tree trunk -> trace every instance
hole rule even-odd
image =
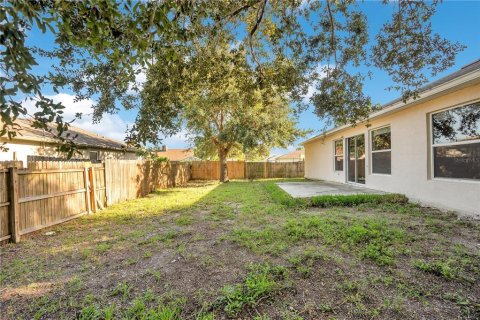
[[[227,157],[227,152],[224,152],[222,149],[219,153],[220,165],[220,182],[228,182],[229,180],[228,176]]]

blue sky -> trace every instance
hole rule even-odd
[[[438,6],[438,10],[433,19],[433,29],[442,36],[453,41],[458,41],[468,47],[458,55],[455,62],[455,66],[431,79],[433,80],[451,72],[475,60],[480,58],[480,28],[478,24],[480,19],[480,1],[447,1]],[[115,139],[122,139],[128,126],[135,120],[136,111],[126,111],[121,109],[117,115],[106,115],[100,124],[92,124],[89,115],[76,122],[75,125]],[[393,83],[386,73],[378,69],[362,67],[360,71],[365,72],[369,70],[373,72],[373,78],[365,82],[365,91],[372,99],[374,103],[386,103],[398,97],[398,92],[384,90]],[[372,41],[384,22],[391,16],[391,6],[382,5],[380,1],[367,1],[360,4],[360,8],[368,15],[370,37]],[[47,88],[44,94],[49,95],[57,101],[61,101],[67,106],[66,115],[71,117],[76,112],[90,113],[93,101],[83,101],[79,103],[74,102],[70,91],[65,91],[57,95]],[[299,122],[299,127],[306,129],[312,129],[317,134],[325,128],[324,124],[318,119],[311,108],[300,115]],[[42,34],[37,30],[33,30],[29,39],[29,44],[39,46],[48,49],[53,47],[53,36]],[[171,148],[181,148],[190,146],[183,134],[166,138],[164,142]],[[51,61],[45,60],[39,60],[39,65],[36,70],[42,73],[50,69]],[[273,149],[270,154],[279,154],[289,151],[281,149]],[[295,148],[297,144],[289,146],[290,150]]]

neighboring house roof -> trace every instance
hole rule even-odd
[[[171,161],[177,161],[194,160],[199,159],[194,156],[194,152],[193,149],[169,149],[165,151],[161,151],[157,152],[157,156],[162,157],[168,158]]]
[[[305,152],[304,149],[300,149],[302,150],[296,150],[292,152],[276,157],[274,160],[278,161],[279,160],[299,159],[303,159],[304,157]]]
[[[272,155],[268,157],[263,161],[265,161],[270,162],[275,160],[278,156],[279,155]]]
[[[71,125],[68,131],[63,133],[62,136],[65,137],[70,133],[69,139],[70,137],[79,147],[92,147],[101,149],[125,151],[135,151],[135,149],[127,147],[125,143],[111,139],[95,133],[87,131]],[[34,141],[39,142],[58,143],[53,134],[42,129],[38,129],[31,126],[33,120],[27,119],[17,119],[16,123],[21,127],[17,135],[13,140]],[[54,130],[56,130],[52,125],[48,125]]]
[[[470,85],[480,83],[480,59],[464,66],[459,70],[430,83],[419,89],[419,96],[415,99],[411,99],[404,103],[401,97],[398,98],[382,106],[379,110],[374,112],[369,115],[368,120],[370,120],[388,115],[419,104],[450,92],[454,90],[460,89]],[[347,125],[339,126],[306,140],[302,144],[308,143],[334,133],[352,127],[348,123]],[[357,123],[365,122],[363,120]]]

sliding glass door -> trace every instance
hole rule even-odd
[[[348,153],[348,157],[347,180],[350,182],[365,184],[365,139],[364,134],[353,137],[347,139]]]

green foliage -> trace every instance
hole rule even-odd
[[[322,251],[315,247],[308,247],[302,253],[289,257],[289,261],[293,266],[302,276],[306,278],[310,276],[311,272],[313,271],[314,263],[319,260],[328,260],[328,258]]]
[[[142,107],[138,116],[136,125],[131,132],[131,139],[143,143],[159,143],[158,131],[165,135],[177,133],[185,127],[195,144],[196,153],[205,159],[216,156],[222,161],[236,153],[252,154],[251,153],[267,154],[270,148],[275,146],[286,147],[304,132],[295,127],[296,121],[286,93],[282,87],[275,86],[275,82],[269,81],[258,82],[254,68],[245,58],[247,49],[243,46],[231,48],[232,36],[223,34],[217,34],[216,42],[209,39],[204,41],[194,40],[191,46],[182,46],[177,52],[177,58],[174,62],[166,63],[162,56],[165,52],[157,51],[157,63],[148,70],[147,79],[142,95]]]
[[[132,289],[131,285],[130,285],[125,281],[121,283],[120,283],[113,289],[112,294],[114,296],[121,296],[122,300],[122,301],[126,301],[126,300],[129,296]]]
[[[254,307],[260,299],[272,296],[275,293],[284,288],[284,282],[287,276],[287,272],[286,268],[279,266],[272,266],[264,264],[266,265],[251,265],[250,270],[243,283],[222,288],[221,295],[217,305],[222,307],[225,312],[230,316],[235,316],[245,307]]]
[[[319,207],[344,206],[348,207],[353,206],[357,206],[364,203],[378,205],[376,204],[391,203],[405,204],[408,202],[408,198],[401,194],[357,194],[353,195],[325,195],[312,197],[310,201],[312,206]]]
[[[125,1],[120,5],[114,0],[101,1],[95,0],[86,1],[3,1],[0,5],[0,43],[2,47],[0,59],[1,79],[0,93],[1,117],[2,126],[0,130],[0,136],[15,137],[19,128],[16,122],[18,117],[27,115],[29,110],[19,101],[24,99],[33,100],[36,110],[28,115],[32,117],[32,127],[40,128],[50,133],[52,137],[58,139],[60,151],[67,152],[69,157],[73,156],[77,147],[74,142],[74,137],[66,132],[70,124],[63,119],[63,106],[45,97],[43,93],[46,84],[51,85],[56,93],[67,84],[76,92],[79,100],[88,98],[95,94],[101,94],[95,109],[95,119],[99,119],[103,113],[116,110],[117,98],[127,109],[132,107],[132,99],[129,89],[139,66],[144,66],[154,37],[175,31],[166,15],[158,13],[164,10],[175,10],[176,6],[172,2],[156,3],[152,5],[140,2]],[[34,28],[44,34],[49,33],[54,36],[56,47],[50,51],[40,48],[27,46],[27,38]],[[39,56],[51,59],[53,65],[49,71],[44,74],[33,72]],[[75,117],[80,119],[82,109]]]
[[[185,215],[183,215],[175,219],[175,221],[176,225],[181,226],[187,226],[192,224],[194,220],[193,217]]]
[[[451,42],[443,38],[432,30],[431,19],[437,8],[437,2],[418,1],[410,2],[401,0],[398,4],[398,9],[393,12],[393,19],[384,24],[376,38],[377,42],[373,49],[372,59],[375,65],[387,71],[395,83],[390,89],[401,90],[404,94],[404,101],[411,97],[416,97],[418,93],[416,90],[429,81],[429,78],[453,65],[455,55],[466,47],[457,42]],[[428,75],[424,69],[429,66],[431,71]],[[398,36],[401,29],[402,36]]]
[[[415,267],[420,270],[429,273],[449,279],[454,279],[458,277],[459,273],[458,265],[455,264],[453,260],[441,261],[435,261],[429,262],[418,260],[414,262]]]
[[[421,85],[428,80],[427,74],[436,74],[452,66],[456,54],[465,47],[444,38],[432,31],[430,22],[440,1],[401,1],[375,39],[370,53],[369,20],[356,2],[319,1],[229,1],[221,0],[199,1],[142,1],[89,0],[85,1],[3,1],[0,5],[0,15],[1,75],[0,97],[2,126],[0,136],[14,137],[18,130],[15,119],[28,113],[20,100],[25,97],[35,101],[34,127],[45,129],[62,142],[61,149],[72,156],[76,148],[73,138],[64,134],[69,124],[63,120],[63,108],[41,94],[47,84],[56,92],[66,87],[74,92],[78,100],[95,98],[94,121],[100,120],[103,114],[117,112],[120,105],[127,110],[138,107],[139,113],[128,139],[133,143],[158,143],[158,132],[168,135],[177,133],[185,123],[200,153],[209,154],[214,148],[221,159],[228,153],[242,153],[252,157],[264,153],[271,146],[288,144],[298,133],[292,115],[302,111],[309,85],[317,88],[311,99],[317,116],[340,123],[352,123],[367,116],[375,107],[364,93],[363,83],[371,74],[359,72],[361,64],[373,64],[389,73],[406,98],[415,95]],[[54,50],[27,47],[28,37],[33,29],[53,35],[55,42]],[[39,57],[51,60],[52,66],[44,75],[32,72]],[[145,88],[135,80],[138,75],[147,70],[149,74]]]

